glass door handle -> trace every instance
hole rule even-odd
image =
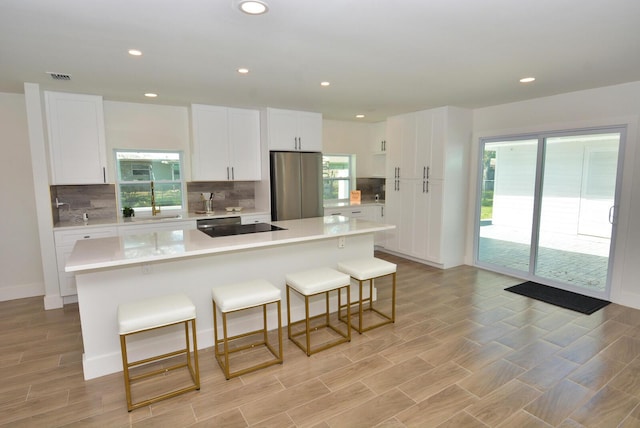
[[[614,223],[614,217],[615,213],[614,208],[615,210],[615,205],[614,205],[610,207],[609,212],[609,223],[613,225]]]

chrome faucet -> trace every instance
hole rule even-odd
[[[161,212],[160,208],[158,205],[156,208],[155,194],[155,190],[154,183],[155,182],[151,181],[151,200],[152,216],[154,216],[159,213]]]

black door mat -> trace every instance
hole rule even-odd
[[[611,302],[583,295],[529,281],[521,284],[506,288],[505,290],[561,307],[589,315],[604,307]]]

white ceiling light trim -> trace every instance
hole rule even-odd
[[[135,56],[141,56],[142,54],[142,52],[140,50],[136,49],[129,49],[128,52],[130,55]]]
[[[154,93],[145,93],[144,96],[150,98],[154,98],[158,97],[158,94]]]
[[[249,69],[244,67],[242,67],[237,69],[237,72],[241,74],[247,74],[249,73]]]
[[[519,82],[524,83],[530,83],[536,80],[535,77],[525,77],[520,79]]]
[[[240,0],[237,4],[241,11],[247,14],[254,15],[258,15],[266,13],[269,9],[267,3],[263,1],[259,0]]]

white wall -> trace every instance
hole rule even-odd
[[[514,135],[530,132],[564,130],[616,125],[627,125],[627,132],[622,181],[622,188],[615,242],[611,297],[612,301],[629,306],[640,308],[640,284],[637,280],[640,275],[640,194],[640,158],[638,125],[640,120],[640,82],[625,84],[571,93],[478,109],[474,110],[474,135],[471,148],[472,160],[470,175],[470,207],[467,226],[467,248],[465,260],[467,264],[473,264],[473,240],[476,199],[479,138],[486,137]]]
[[[0,193],[3,205],[3,217],[0,223],[0,291],[0,301],[39,295],[44,295],[44,286],[34,196],[34,187],[28,133],[25,99],[24,95],[0,93],[0,141],[4,160],[0,173]]]
[[[356,154],[356,177],[365,177],[370,176],[372,152],[371,147],[371,124],[353,122],[330,120],[323,120],[323,153],[334,154]]]
[[[108,101],[104,101],[105,129],[107,149],[108,166],[112,183],[115,182],[115,174],[114,149],[142,149],[165,150],[182,150],[184,155],[183,164],[185,177],[189,180],[191,176],[189,118],[189,111],[187,107]]]

